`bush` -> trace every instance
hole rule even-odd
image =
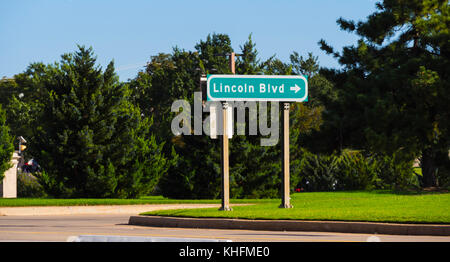
[[[337,183],[336,184],[336,190],[371,190],[375,188],[377,184],[378,178],[378,174],[380,170],[378,161],[373,157],[365,157],[361,152],[357,151],[344,151],[339,158],[339,167],[336,176]]]
[[[18,197],[22,197],[37,198],[47,197],[47,195],[44,190],[43,186],[39,183],[37,178],[31,174],[29,173],[21,173],[19,172],[17,176],[17,193]]]
[[[378,175],[382,183],[377,187],[384,189],[390,189],[403,190],[407,189],[411,187],[418,187],[419,185],[418,179],[414,172],[413,161],[409,161],[405,159],[400,153],[395,153],[391,156],[387,155],[379,156],[378,159],[379,171]]]
[[[339,159],[334,155],[319,155],[313,154],[303,149],[302,155],[302,159],[300,163],[300,174],[297,174],[297,177],[292,180],[296,182],[298,188],[302,188],[306,191],[329,191],[334,190],[337,182],[336,176],[339,171]]]
[[[294,172],[292,172],[291,180],[294,187],[301,188],[306,191],[324,191],[347,190],[362,190],[385,189],[391,189],[402,190],[418,186],[418,180],[416,175],[414,175],[412,162],[399,153],[395,153],[391,156],[385,155],[365,155],[360,151],[354,151],[346,150],[340,155],[334,154],[328,155],[314,154],[302,149],[300,165],[299,168],[294,167]]]

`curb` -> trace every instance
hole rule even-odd
[[[129,220],[129,225],[134,225],[158,227],[202,228],[219,229],[234,229],[276,231],[298,231],[321,232],[359,233],[376,234],[401,235],[420,235],[443,236],[450,236],[450,225],[410,224],[381,223],[367,222],[352,222],[330,221],[311,221],[289,220],[257,220],[235,219],[203,218],[164,217],[160,216],[131,216]]]

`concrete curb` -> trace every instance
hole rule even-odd
[[[450,236],[450,225],[412,224],[379,223],[365,222],[352,222],[330,221],[310,221],[288,220],[256,220],[234,219],[208,218],[191,218],[173,217],[151,216],[131,216],[129,220],[129,225],[136,225],[158,227],[202,228],[221,229],[237,229],[254,230],[277,231],[298,231],[321,232],[359,233],[376,234],[403,235],[421,235],[444,236]]]

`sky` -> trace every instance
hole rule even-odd
[[[367,16],[376,11],[375,0],[316,0],[312,1],[276,0],[162,0],[158,1],[146,0],[0,0],[0,77],[11,77],[15,74],[25,71],[28,65],[34,62],[53,63],[59,61],[62,54],[76,51],[78,45],[92,46],[99,65],[104,69],[110,61],[114,60],[116,71],[121,81],[125,81],[136,76],[153,55],[160,53],[171,53],[174,47],[193,51],[200,40],[205,40],[208,34],[218,33],[230,35],[233,49],[238,53],[250,34],[262,61],[274,55],[284,62],[289,62],[289,55],[295,51],[305,57],[310,52],[319,57],[319,65],[325,67],[339,67],[337,60],[321,51],[317,43],[322,38],[337,50],[341,50],[343,46],[355,44],[358,39],[356,35],[340,30],[336,22],[339,17],[356,21],[365,20]]]

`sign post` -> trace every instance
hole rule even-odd
[[[232,210],[229,204],[229,143],[227,126],[228,118],[227,113],[228,115],[228,103],[224,102],[223,105],[223,125],[222,146],[222,152],[221,156],[222,156],[221,162],[222,182],[222,199],[221,208],[218,210],[228,211]]]
[[[227,123],[228,117],[227,113],[228,103],[225,101],[260,101],[283,102],[282,160],[282,202],[279,208],[293,208],[290,203],[289,140],[289,112],[290,106],[289,102],[303,102],[308,100],[308,83],[305,76],[295,75],[284,76],[272,75],[235,75],[234,66],[234,61],[235,55],[231,52],[230,59],[230,67],[233,75],[207,75],[207,101],[223,101],[223,121],[222,150],[222,206],[219,210],[232,210],[229,206],[229,181],[228,144]]]
[[[222,141],[221,163],[222,183],[222,200],[221,206],[219,210],[226,211],[230,211],[232,210],[229,204],[229,142],[228,125],[232,125],[232,123],[228,123],[229,119],[228,118],[229,105],[226,101],[222,103],[223,118],[223,122],[222,129],[223,127]],[[235,74],[235,54],[233,51],[230,55],[230,69],[233,75]]]
[[[282,139],[282,182],[282,202],[279,208],[290,208],[294,207],[290,204],[290,161],[289,156],[290,150],[289,152],[290,147],[289,140],[289,117],[290,103],[283,103],[283,113],[282,120],[283,124]]]

